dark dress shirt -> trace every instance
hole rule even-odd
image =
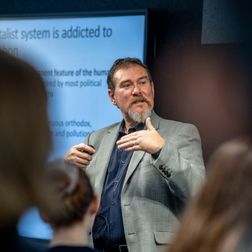
[[[94,246],[100,250],[104,244],[114,245],[112,244],[126,244],[123,224],[121,208],[121,200],[120,196],[124,180],[130,160],[132,156],[133,152],[128,152],[121,149],[118,149],[116,143],[112,152],[108,167],[101,197],[100,211],[95,220],[93,228],[93,232]],[[144,129],[144,124],[140,123],[133,128],[129,129],[129,133]],[[118,140],[125,135],[124,130],[124,120],[120,127],[117,139]]]

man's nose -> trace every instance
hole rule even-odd
[[[141,89],[137,83],[133,86],[132,95],[137,95],[141,93]]]

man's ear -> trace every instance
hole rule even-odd
[[[114,98],[114,92],[110,89],[108,89],[108,94],[113,105],[116,105],[116,102]]]

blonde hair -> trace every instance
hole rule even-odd
[[[0,182],[1,186],[0,195],[1,206],[0,211],[0,222],[2,226],[7,222],[15,222],[24,210],[29,206],[42,203],[44,198],[43,193],[43,178],[44,168],[51,145],[51,139],[47,111],[47,95],[43,81],[38,73],[31,65],[0,50],[0,85],[1,89],[0,96],[0,116],[1,120],[0,129],[0,140],[1,144],[0,151]]]

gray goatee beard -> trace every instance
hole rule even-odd
[[[135,122],[138,123],[145,123],[146,119],[151,116],[152,110],[151,108],[148,108],[148,110],[144,112],[134,112],[129,109],[128,114],[129,118]]]

